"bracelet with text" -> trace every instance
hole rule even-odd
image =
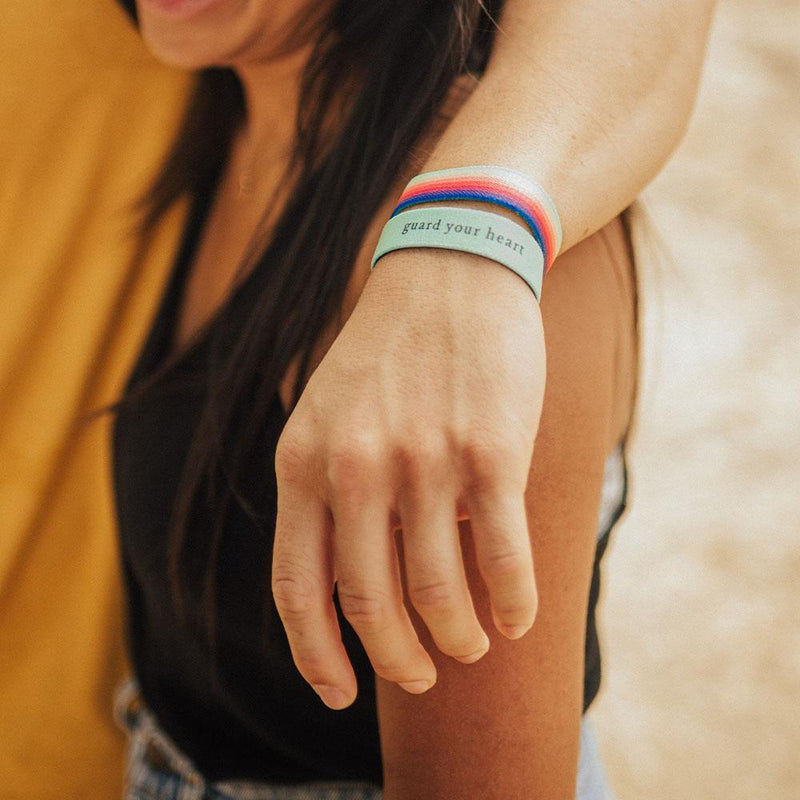
[[[513,170],[495,166],[471,166],[446,169],[417,175],[406,186],[393,213],[393,217],[413,206],[426,203],[453,200],[472,200],[490,203],[511,210],[523,219],[538,242],[544,255],[545,273],[550,268],[559,251],[562,241],[562,228],[557,210],[552,200],[544,189],[524,175]]]
[[[407,210],[390,218],[384,227],[373,256],[371,267],[375,267],[380,258],[393,251],[409,248],[434,248],[454,250],[479,255],[504,265],[522,278],[532,290],[537,300],[540,298],[544,268],[544,258],[537,240],[525,228],[504,216],[487,211],[465,208],[431,206]]]

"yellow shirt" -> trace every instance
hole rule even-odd
[[[188,80],[153,62],[114,0],[2,0],[0,62],[0,449],[0,795],[6,800],[105,800],[120,796],[123,739],[110,718],[111,695],[125,668],[121,644],[121,607],[109,472],[109,417],[86,423],[81,417],[117,397],[149,322],[176,244],[181,220],[174,214],[147,255],[136,257],[129,205],[141,194],[168,145],[182,111]]]

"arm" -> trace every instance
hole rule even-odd
[[[559,210],[564,232],[563,251],[596,230],[627,207],[663,166],[685,132],[697,90],[713,8],[713,0],[644,1],[622,0],[507,0],[487,73],[439,141],[423,171],[465,164],[491,163],[508,166],[530,175],[547,189]]]
[[[389,255],[368,280],[355,310],[311,379],[287,426],[278,449],[279,510],[272,584],[298,667],[331,706],[342,707],[353,699],[356,683],[338,636],[329,595],[335,574],[344,611],[361,637],[378,675],[419,692],[435,682],[437,669],[412,628],[396,577],[396,557],[384,527],[391,514],[402,524],[409,598],[442,652],[467,662],[479,658],[488,643],[472,608],[453,526],[457,509],[469,513],[478,569],[488,589],[495,625],[510,638],[518,638],[533,622],[536,600],[529,532],[522,500],[539,422],[544,385],[544,345],[540,310],[520,280],[504,268],[472,256],[434,251],[406,251]],[[709,0],[607,2],[603,0],[509,0],[489,71],[425,162],[424,169],[485,163],[505,165],[529,174],[549,189],[561,213],[567,248],[600,227],[626,206],[661,166],[685,128],[695,92],[713,3]],[[559,271],[558,263],[546,282],[545,299]]]
[[[605,458],[626,429],[631,414],[633,369],[636,356],[632,276],[622,224],[616,221],[563,255],[541,307],[549,343],[547,391],[526,496],[526,508],[536,559],[539,611],[534,629],[519,642],[509,642],[492,630],[488,597],[479,575],[468,523],[462,523],[465,561],[478,613],[493,640],[487,656],[468,668],[436,652],[418,618],[420,636],[433,655],[441,680],[422,697],[412,697],[388,682],[379,682],[379,706],[385,777],[385,800],[464,798],[515,798],[559,800],[574,799],[582,694],[587,597],[596,542],[598,507]]]

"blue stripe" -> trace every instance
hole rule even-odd
[[[488,202],[503,207],[516,213],[526,222],[545,256],[546,262],[549,266],[551,255],[548,251],[541,229],[538,224],[525,209],[511,201],[503,199],[493,194],[476,190],[439,191],[420,194],[399,203],[391,215],[393,217],[405,209],[414,205],[429,202],[449,200],[478,200]]]

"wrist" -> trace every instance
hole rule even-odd
[[[502,265],[475,254],[439,249],[408,249],[395,251],[386,255],[367,280],[359,304],[368,298],[384,314],[396,319],[407,314],[420,315],[437,322],[452,318],[463,324],[465,319],[471,319],[470,325],[487,322],[493,326],[523,320],[530,325],[532,320],[541,320],[539,305],[530,289],[520,277]]]

